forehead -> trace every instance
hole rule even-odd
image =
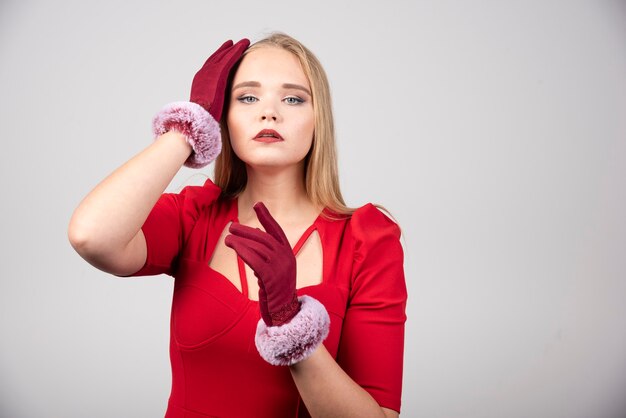
[[[281,83],[295,83],[309,86],[308,80],[297,57],[290,52],[280,48],[268,46],[253,50],[244,56],[234,77],[234,84],[246,81],[258,81],[262,84]]]

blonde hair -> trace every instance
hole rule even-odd
[[[299,61],[310,85],[315,119],[314,136],[311,149],[305,158],[305,188],[307,195],[313,204],[319,207],[324,207],[339,215],[350,215],[355,210],[346,206],[341,193],[339,184],[333,115],[328,79],[319,61],[311,51],[298,41],[284,33],[274,33],[269,36],[253,44],[245,51],[244,55],[261,48],[268,47],[280,48],[292,53]],[[247,180],[246,166],[237,156],[231,147],[226,120],[232,79],[237,67],[231,73],[231,79],[227,85],[225,111],[221,121],[223,148],[216,161],[214,175],[216,184],[221,188],[225,197],[236,197],[244,190]]]

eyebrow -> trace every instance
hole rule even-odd
[[[240,88],[247,87],[261,87],[261,83],[257,81],[247,81],[236,84],[232,89],[233,91]],[[295,89],[303,91],[311,96],[310,90],[301,85],[292,83],[284,83],[281,87],[288,89]]]
[[[298,84],[289,83],[285,83],[281,86],[284,88],[289,89],[295,89],[303,91],[309,95],[310,97],[311,95],[310,90],[305,87]]]

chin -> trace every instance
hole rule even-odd
[[[257,169],[266,170],[270,169],[275,170],[285,169],[297,167],[304,167],[304,159],[296,160],[288,160],[277,158],[257,158],[255,159],[243,160],[246,165],[253,169]]]
[[[306,155],[287,155],[283,152],[257,152],[253,153],[248,153],[239,157],[245,164],[252,167],[267,168],[278,168],[285,167],[285,168],[297,165],[303,165]]]

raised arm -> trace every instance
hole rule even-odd
[[[75,211],[70,222],[68,233],[71,244],[84,259],[101,270],[118,275],[129,275],[140,269],[146,260],[146,243],[141,228],[158,199],[183,164],[193,168],[200,168],[212,162],[221,151],[221,140],[219,124],[223,108],[228,75],[250,43],[246,38],[234,44],[229,40],[210,56],[194,77],[191,89],[190,102],[176,102],[168,105],[158,113],[153,122],[154,131],[157,138],[154,143],[115,171],[88,194]]]
[[[142,267],[146,258],[146,244],[141,228],[152,208],[174,176],[191,154],[192,148],[187,142],[184,135],[176,131],[170,131],[158,137],[155,142],[116,170],[93,189],[83,200],[76,209],[69,224],[68,236],[73,247],[89,263],[102,270],[113,274],[122,275],[130,274]]]

